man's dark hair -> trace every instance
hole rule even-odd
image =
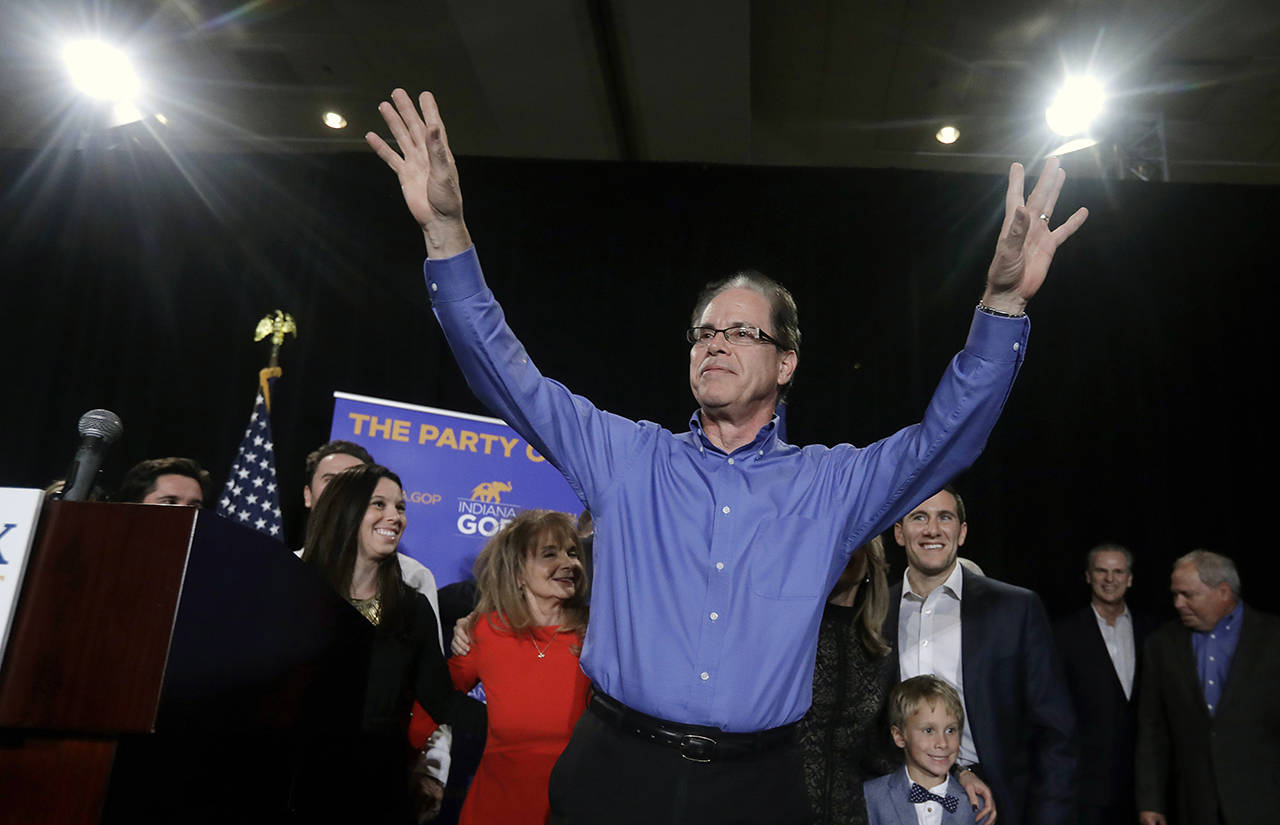
[[[937,492],[946,492],[951,494],[955,500],[956,506],[955,510],[959,523],[963,524],[967,523],[967,519],[965,505],[961,496],[954,486],[949,483]],[[909,511],[899,518],[898,522],[900,525],[911,511]],[[913,511],[920,502],[918,503],[912,506]],[[928,496],[925,500],[932,497]]]
[[[1133,554],[1124,546],[1114,542],[1104,542],[1092,548],[1088,553],[1086,559],[1086,572],[1092,569],[1097,556],[1103,552],[1117,552],[1123,555],[1130,573],[1132,573],[1134,562]]]
[[[212,479],[209,473],[194,459],[183,457],[164,457],[144,460],[133,466],[125,475],[112,501],[126,503],[141,503],[146,496],[154,491],[158,477],[169,474],[189,477],[197,481],[201,488],[203,501],[207,504],[213,500],[214,494]]]
[[[329,455],[338,454],[346,454],[358,459],[365,464],[375,464],[374,459],[367,449],[360,445],[350,441],[342,440],[331,440],[309,453],[306,458],[305,477],[305,484],[309,486],[320,461]]]
[[[760,293],[768,299],[771,307],[770,330],[764,330],[778,342],[778,346],[785,351],[794,351],[799,355],[801,339],[796,302],[790,292],[782,285],[757,270],[743,270],[730,277],[709,283],[704,288],[698,297],[691,315],[691,326],[696,326],[707,305],[720,293],[730,289],[749,289]],[[779,402],[785,401],[794,383],[795,375],[794,370],[790,381],[779,387]]]

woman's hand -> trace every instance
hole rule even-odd
[[[964,770],[956,777],[968,795],[969,801],[975,812],[975,820],[982,825],[994,825],[996,818],[996,812],[993,795],[989,787],[971,770]]]
[[[474,621],[475,614],[473,613],[459,619],[455,624],[451,647],[452,656],[465,656],[470,652],[471,643],[470,628]]]

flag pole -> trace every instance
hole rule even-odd
[[[297,335],[296,323],[290,314],[277,310],[259,320],[255,332],[254,341],[260,341],[270,336],[272,347],[268,366],[260,370],[254,406],[217,508],[217,513],[282,541],[284,537],[270,418],[271,383],[283,374],[279,364],[279,352],[287,334]]]
[[[260,319],[255,330],[255,342],[270,336],[272,345],[268,365],[259,372],[259,386],[263,394],[266,408],[269,413],[271,407],[270,388],[270,379],[279,378],[282,374],[278,361],[280,349],[285,340],[286,333],[297,337],[297,329],[296,322],[290,314],[277,309],[273,315],[269,314]]]

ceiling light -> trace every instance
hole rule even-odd
[[[340,114],[336,112],[331,111],[324,114],[323,121],[325,125],[333,129],[340,129],[345,128],[348,124],[347,120]]]
[[[945,144],[952,144],[956,142],[960,134],[959,130],[955,126],[947,125],[939,129],[935,136],[938,142]]]
[[[124,52],[99,41],[85,40],[71,43],[64,47],[62,55],[72,81],[80,91],[94,98],[111,101],[127,101],[137,97],[141,87],[140,81]]]
[[[1093,120],[1101,113],[1105,99],[1105,94],[1101,83],[1096,78],[1081,76],[1068,78],[1053,102],[1047,109],[1045,115],[1048,124],[1057,134],[1067,137],[1084,133],[1088,131]]]

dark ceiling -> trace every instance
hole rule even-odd
[[[737,2],[730,0],[361,0],[251,0],[116,0],[0,0],[0,94],[5,104],[0,143],[7,148],[81,141],[82,109],[66,87],[56,45],[66,36],[98,33],[127,43],[146,80],[145,110],[165,114],[168,126],[151,123],[164,144],[177,148],[223,151],[364,151],[362,133],[382,126],[374,107],[395,86],[436,91],[458,154],[525,158],[907,168],[997,172],[1013,160],[1031,160],[1061,143],[1044,125],[1043,109],[1066,72],[1093,68],[1113,92],[1091,162],[1072,164],[1081,173],[1190,182],[1280,183],[1280,2],[1262,0],[1017,3],[928,0]],[[321,114],[332,108],[351,122],[339,133],[322,126]],[[946,122],[961,129],[960,141],[944,147],[933,135]]]

